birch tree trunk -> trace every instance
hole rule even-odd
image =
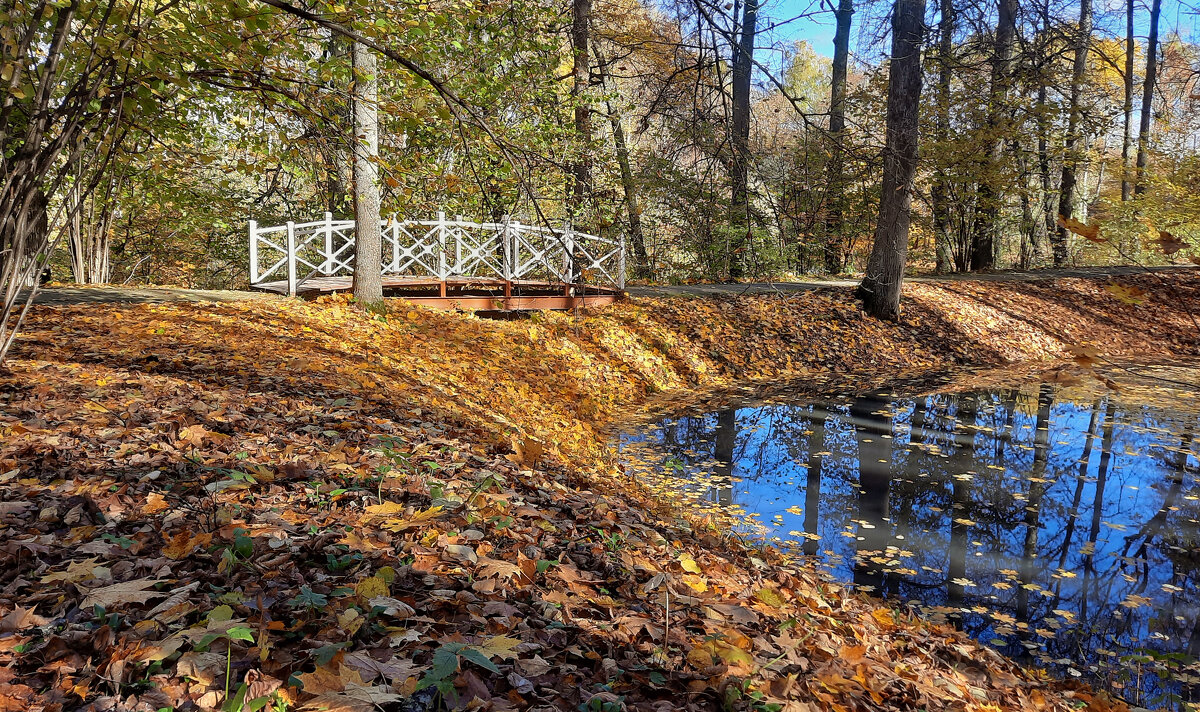
[[[1146,73],[1144,79],[1137,153],[1135,193],[1139,195],[1146,192],[1145,173],[1148,165],[1153,113],[1153,96],[1157,79],[1158,29],[1162,5],[1162,0],[1154,0],[1151,7],[1150,23],[1147,48]]]
[[[867,312],[881,319],[898,320],[900,293],[907,255],[911,213],[912,190],[918,157],[918,112],[922,85],[921,52],[924,24],[925,0],[896,0],[892,20],[892,47],[890,64],[885,147],[880,205],[875,237],[864,278],[857,290]]]
[[[379,179],[377,162],[379,146],[377,60],[369,48],[356,42],[353,47],[354,83],[353,99],[355,124],[355,136],[353,156],[355,222],[355,264],[353,286],[353,295],[362,307],[372,310],[382,307],[382,259]]]
[[[1081,143],[1080,129],[1082,88],[1087,68],[1087,61],[1092,29],[1092,0],[1080,0],[1080,14],[1074,49],[1074,60],[1070,93],[1069,115],[1060,185],[1058,212],[1060,216],[1071,217],[1075,209],[1077,172]],[[1068,230],[1060,224],[1052,237],[1054,266],[1062,266],[1068,259]]]
[[[1126,53],[1124,67],[1123,141],[1121,158],[1122,162],[1122,176],[1121,189],[1122,201],[1127,201],[1132,197],[1133,185],[1130,168],[1130,156],[1132,145],[1132,125],[1135,45],[1134,24],[1134,0],[1127,0],[1126,7]]]

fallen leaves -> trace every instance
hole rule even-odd
[[[87,591],[80,605],[85,608],[97,605],[107,610],[119,605],[134,603],[140,604],[168,594],[160,591],[145,590],[162,582],[154,579],[138,579],[113,584],[93,589]]]
[[[1071,334],[1100,331],[1072,306],[1160,310],[1152,334],[1115,331],[1112,348],[1178,345],[1182,317],[1143,281],[1118,280],[1146,292],[1141,304],[1127,304],[1098,284],[915,286],[904,326],[867,320],[849,294],[820,292],[785,298],[637,301],[574,319],[551,313],[536,324],[490,321],[413,309],[371,321],[339,299],[212,305],[36,307],[0,385],[0,563],[7,578],[0,596],[0,708],[30,709],[32,700],[74,708],[113,700],[111,687],[149,676],[154,693],[125,691],[130,706],[216,709],[225,703],[225,665],[232,671],[230,698],[287,700],[290,708],[366,710],[403,704],[443,688],[465,707],[575,709],[601,693],[620,697],[629,709],[708,707],[738,679],[799,709],[855,708],[902,689],[912,708],[945,709],[981,688],[1006,709],[1023,709],[1039,681],[1008,661],[987,658],[997,680],[981,684],[960,669],[960,648],[987,655],[962,635],[881,612],[878,602],[850,595],[770,550],[752,552],[702,533],[614,469],[603,428],[654,393],[802,377],[814,388],[941,370],[954,363],[1063,355]],[[1072,703],[1058,687],[1044,686],[1045,709],[1066,711]]]

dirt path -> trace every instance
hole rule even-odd
[[[633,286],[626,289],[630,295],[652,297],[677,296],[724,296],[781,293],[791,293],[823,288],[849,288],[857,286],[859,279],[807,278],[798,281],[765,283],[727,283],[657,286]],[[989,272],[985,273],[959,273],[947,275],[908,277],[906,282],[931,283],[954,281],[1024,282],[1070,278],[1106,278],[1153,272],[1188,270],[1197,270],[1197,265],[1178,265],[1161,267],[1117,266]]]
[[[274,294],[260,292],[225,290],[197,290],[168,287],[91,286],[87,287],[64,286],[42,288],[35,299],[36,304],[56,305],[100,303],[228,302],[282,298]],[[630,286],[627,291],[631,296],[648,297],[682,296],[695,297],[726,296],[800,292],[824,288],[850,288],[857,285],[858,279],[808,278],[799,281],[764,283],[730,283],[648,286]],[[908,282],[931,283],[950,281],[987,281],[1008,282],[1035,281],[1065,278],[1107,278],[1142,273],[1199,269],[1192,265],[1147,268],[1132,266],[1096,267],[956,274],[940,276],[907,277]]]
[[[168,287],[105,286],[80,287],[70,286],[42,288],[35,298],[35,304],[58,305],[100,303],[153,303],[176,302],[229,302],[278,298],[278,295],[258,292],[227,290],[198,290]]]

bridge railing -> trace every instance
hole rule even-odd
[[[507,219],[499,223],[479,223],[460,219],[449,220],[440,211],[435,220],[397,220],[395,216],[381,221],[381,256],[384,274],[431,277],[444,280],[456,277],[487,277],[510,281],[531,280],[565,284],[593,283],[625,288],[626,254],[624,236],[615,239],[574,231],[569,223],[556,230]],[[352,276],[354,269],[355,221],[335,219],[328,213],[319,221],[260,227],[255,220],[249,223],[251,285],[286,281],[288,294],[294,296],[303,282],[317,276]]]

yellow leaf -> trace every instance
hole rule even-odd
[[[381,577],[377,575],[366,578],[356,584],[355,589],[356,596],[362,601],[368,601],[373,598],[380,596],[387,596],[389,593],[389,589],[385,580]]]
[[[779,608],[783,606],[785,602],[780,593],[774,589],[768,588],[763,588],[755,592],[755,598],[761,602],[767,605],[775,608]]]
[[[701,574],[702,570],[690,553],[685,552],[680,554],[679,561],[683,569],[688,572],[696,574]]]
[[[682,578],[683,582],[694,590],[700,593],[706,592],[708,588],[706,581],[703,576],[691,574],[685,574]]]
[[[95,578],[94,570],[98,562],[98,558],[91,558],[84,561],[70,563],[65,571],[53,572],[44,576],[41,580],[42,583],[61,581],[72,583],[77,583],[89,580]]]
[[[489,657],[500,657],[504,659],[516,658],[517,654],[515,648],[522,643],[521,639],[505,636],[495,636],[476,646],[469,646]]]

